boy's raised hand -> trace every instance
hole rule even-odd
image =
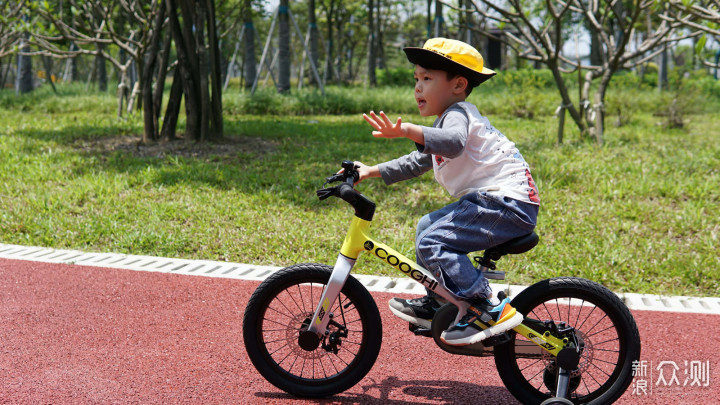
[[[401,118],[399,116],[395,124],[392,123],[385,114],[381,110],[379,118],[372,110],[369,115],[363,113],[363,118],[376,130],[372,132],[372,136],[386,138],[396,138],[405,136],[402,126]]]
[[[384,112],[380,112],[380,117],[372,111],[368,115],[363,113],[363,118],[376,130],[372,132],[373,137],[386,138],[394,138],[405,137],[419,144],[424,145],[424,136],[422,128],[418,125],[407,123],[402,123],[400,116],[394,124],[388,119]]]

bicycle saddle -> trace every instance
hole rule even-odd
[[[497,260],[501,257],[508,254],[520,254],[529,251],[537,245],[539,241],[539,236],[534,232],[511,240],[495,246],[486,250],[485,255],[490,257],[491,260]]]

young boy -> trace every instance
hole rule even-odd
[[[361,181],[371,177],[381,177],[388,184],[416,177],[432,169],[436,179],[457,201],[425,216],[419,222],[416,235],[416,254],[418,263],[435,275],[438,280],[456,296],[471,303],[471,307],[461,321],[442,333],[441,339],[449,345],[461,346],[475,343],[513,328],[523,321],[522,315],[513,310],[507,298],[500,302],[492,297],[492,291],[487,280],[473,265],[467,255],[531,233],[535,226],[539,205],[538,193],[527,165],[516,147],[481,115],[474,105],[465,101],[472,89],[496,74],[484,66],[483,58],[477,50],[464,42],[442,38],[434,38],[427,41],[422,48],[404,48],[409,61],[415,65],[415,96],[421,116],[438,116],[431,128],[402,122],[400,117],[394,124],[382,111],[379,116],[372,112],[362,115],[374,129],[373,136],[383,138],[407,138],[415,142],[416,149],[406,156],[374,166],[357,163]],[[420,326],[429,327],[433,314],[441,305],[429,294],[424,297],[410,300],[394,298],[388,303],[392,312],[403,319]]]

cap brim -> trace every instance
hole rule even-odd
[[[443,56],[437,53],[423,48],[411,47],[407,47],[402,49],[406,54],[409,61],[414,64],[422,66],[429,69],[435,69],[449,71],[456,71],[467,77],[468,79],[480,84],[494,76],[497,72],[484,67],[482,72],[478,72]]]

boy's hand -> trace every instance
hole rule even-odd
[[[424,145],[424,135],[421,127],[420,126],[408,123],[402,123],[400,116],[393,125],[384,112],[380,112],[379,118],[372,110],[369,115],[363,113],[363,118],[376,130],[372,132],[373,137],[388,138],[392,138],[405,137],[419,144]]]
[[[372,110],[369,116],[363,113],[363,117],[376,131],[371,132],[374,137],[391,138],[404,137],[405,135],[402,126],[401,118],[399,116],[395,124],[392,123],[382,110],[379,118]]]
[[[360,177],[354,184],[357,185],[362,181],[368,178],[377,177],[381,177],[379,170],[377,165],[373,166],[368,166],[360,162],[355,161],[355,169],[357,170]],[[339,174],[344,172],[344,169],[342,169],[337,173]]]

